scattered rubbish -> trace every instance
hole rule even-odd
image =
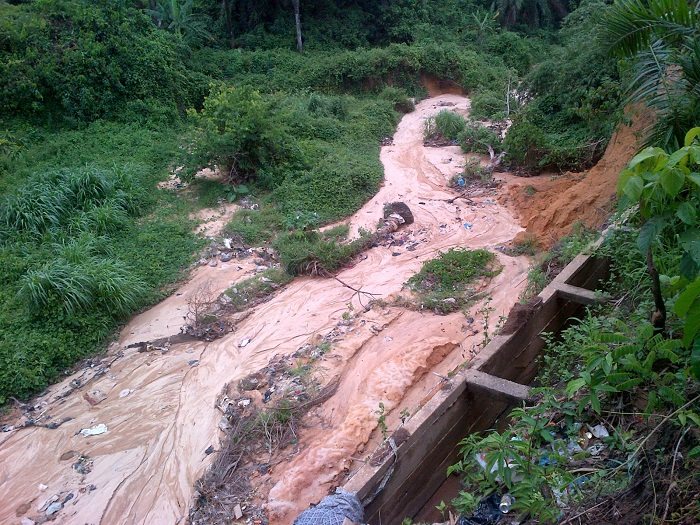
[[[63,507],[63,503],[59,502],[52,502],[47,508],[45,512],[46,516],[51,516],[56,513],[60,511]]]
[[[209,455],[213,453],[215,450],[213,445],[211,445],[204,451],[205,455]]]
[[[72,466],[73,469],[80,474],[84,475],[88,474],[92,471],[93,465],[93,461],[89,456],[80,455],[78,459]]]
[[[64,505],[69,501],[73,499],[74,498],[74,494],[72,493],[70,493],[64,498],[63,503]]]
[[[232,239],[230,238],[224,238],[223,241],[224,245],[227,250],[231,250],[232,246]]]
[[[206,258],[201,258],[198,262],[198,263],[200,266],[204,266],[208,264],[209,260]]]
[[[238,346],[241,348],[243,348],[248,345],[251,341],[251,339],[249,338],[244,338],[244,339],[240,341]]]
[[[233,510],[235,519],[239,519],[243,517],[243,513],[240,504],[237,504],[234,508]]]
[[[456,304],[456,302],[457,302],[455,298],[450,297],[445,299],[441,302],[448,304]]]
[[[213,258],[209,261],[208,265],[211,267],[216,267],[218,263],[216,259],[214,258]]]
[[[106,433],[108,429],[105,424],[99,424],[91,428],[87,428],[80,430],[80,434],[85,437],[100,435]]]
[[[499,498],[497,494],[493,494],[488,497],[481,500],[474,511],[471,516],[461,516],[457,522],[457,525],[496,525],[502,517],[502,513],[500,509],[501,498]]]
[[[240,399],[237,404],[240,407],[246,407],[251,404],[251,400],[247,398],[242,398],[244,399]]]
[[[21,519],[20,524],[21,525],[36,525],[36,522],[29,518],[25,517]]]
[[[600,438],[609,437],[609,433],[604,425],[600,424],[597,425],[593,427],[589,426],[588,427],[588,428],[592,435],[596,438]]]
[[[233,258],[233,253],[231,252],[224,252],[220,254],[219,258],[221,262],[228,262],[232,260]]]
[[[602,453],[606,446],[602,443],[597,443],[593,445],[592,445],[586,449],[592,456],[598,456]]]
[[[466,182],[464,178],[460,176],[457,180],[457,182],[458,186],[463,187],[467,186],[466,185]]]
[[[463,225],[465,229],[470,230],[472,229],[473,225],[472,223],[466,222]]]
[[[199,365],[199,360],[194,359],[188,361],[188,365],[191,367],[195,367]]]
[[[10,432],[14,430],[16,426],[12,425],[4,425],[2,428],[2,432]]]
[[[506,514],[510,511],[515,500],[510,494],[504,494],[501,498],[499,505],[499,509],[501,513]]]
[[[44,491],[48,489],[48,486],[42,483],[41,482],[38,486],[38,489],[43,492]]]
[[[119,398],[123,398],[126,397],[132,393],[134,391],[131,389],[122,389],[119,394]]]
[[[392,256],[394,257],[399,256],[402,254],[399,252],[392,252]]]
[[[293,525],[330,525],[339,524],[347,520],[353,523],[364,523],[364,510],[362,504],[355,494],[344,491],[338,488],[334,494],[325,497],[318,505],[305,511],[294,520]]]

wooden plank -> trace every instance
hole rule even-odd
[[[513,382],[478,370],[471,369],[466,371],[466,380],[468,388],[476,390],[478,394],[485,394],[490,398],[504,401],[510,403],[518,403],[527,402],[530,397],[530,389],[528,386]]]

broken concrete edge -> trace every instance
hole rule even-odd
[[[416,476],[423,465],[421,457],[415,457],[419,450],[430,451],[442,446],[445,450],[445,458],[438,462],[433,461],[424,468],[446,467],[460,440],[468,433],[489,428],[515,404],[521,404],[529,399],[529,384],[537,373],[537,357],[545,343],[539,335],[546,331],[559,331],[580,306],[599,301],[599,295],[590,290],[608,274],[609,261],[592,255],[603,241],[603,236],[587,249],[588,255],[578,255],[539,295],[541,301],[531,320],[512,334],[495,336],[468,365],[466,369],[461,370],[403,426],[411,435],[398,449],[398,456],[390,455],[377,467],[366,464],[359,468],[344,485],[344,490],[356,493],[366,506],[381,497],[384,491],[389,499],[395,495],[398,500],[413,499],[412,507],[419,510],[439,486],[432,487],[425,483],[414,483],[415,496],[409,493],[410,480],[397,478]],[[450,435],[454,434],[454,426],[447,422],[436,426],[439,419],[448,415],[452,418],[472,420],[454,443],[443,443],[447,438],[443,427],[450,429]],[[455,409],[465,396],[486,397],[479,405],[479,410],[466,415]],[[381,513],[383,523],[393,523],[392,518]],[[431,483],[439,482],[439,476],[428,476]],[[405,458],[412,464],[402,468],[400,464]],[[374,510],[368,509],[368,519],[371,524]],[[401,512],[400,501],[393,501],[396,509]],[[425,501],[418,501],[418,491]],[[382,504],[371,505],[381,510]],[[396,475],[397,479],[386,479]]]

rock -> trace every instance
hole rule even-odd
[[[230,238],[224,238],[223,241],[224,245],[227,250],[231,250],[232,246],[232,239]]]
[[[215,450],[213,446],[214,445],[210,445],[205,451],[205,455],[209,455],[213,453]]]
[[[77,453],[76,451],[72,450],[69,451],[65,452],[59,457],[60,462],[61,461],[65,461],[74,457]]]
[[[213,258],[209,261],[208,265],[211,267],[216,267],[218,263],[218,261],[214,258]]]
[[[46,516],[51,516],[56,513],[60,511],[63,507],[63,503],[59,502],[52,502],[47,508],[45,512]]]
[[[244,338],[244,339],[240,341],[238,346],[241,348],[242,348],[248,345],[251,341],[251,339],[249,338]]]
[[[43,492],[43,491],[47,490],[48,486],[42,483],[41,482],[38,486],[38,489]]]
[[[223,262],[229,262],[233,257],[233,253],[231,252],[222,252],[219,257],[220,261]]]
[[[21,519],[20,524],[21,525],[36,525],[36,522],[33,520],[25,517]]]
[[[448,304],[456,304],[456,302],[457,302],[455,298],[450,297],[443,300],[442,302]]]
[[[90,405],[94,406],[98,404],[103,401],[107,397],[106,393],[105,393],[100,390],[93,390],[85,393],[84,392],[83,397]]]
[[[194,367],[198,366],[199,364],[199,360],[189,360],[188,363],[189,366]]]
[[[207,258],[201,258],[198,262],[199,265],[202,266],[207,265],[209,261]]]

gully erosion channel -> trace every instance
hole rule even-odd
[[[440,385],[441,378],[476,354],[484,340],[485,311],[493,324],[512,307],[525,284],[529,260],[525,257],[511,257],[495,250],[523,230],[509,210],[496,201],[498,189],[458,200],[448,186],[449,179],[462,171],[466,159],[457,146],[427,147],[423,145],[424,120],[444,108],[467,115],[470,100],[458,95],[442,95],[424,100],[400,122],[391,144],[381,148],[385,179],[379,193],[350,218],[352,236],[361,228],[374,229],[386,203],[401,201],[409,206],[416,221],[393,234],[408,242],[397,246],[378,245],[364,252],[353,265],[332,278],[297,278],[267,301],[256,306],[237,322],[235,330],[214,341],[173,342],[165,350],[141,351],[132,344],[179,335],[189,300],[204,283],[217,295],[257,270],[248,259],[198,267],[176,294],[131,320],[105,356],[56,385],[32,402],[39,421],[59,424],[22,427],[19,417],[14,430],[0,434],[0,523],[19,523],[22,518],[45,514],[48,506],[54,504],[56,522],[69,524],[164,523],[184,522],[191,508],[196,484],[215,459],[222,440],[220,398],[223,390],[304,346],[332,335],[332,347],[312,365],[325,384],[334,384],[333,394],[310,410],[299,428],[295,446],[275,455],[268,468],[255,479],[251,505],[264,510],[272,524],[292,523],[295,515],[339,485],[382,440],[377,409],[382,403],[382,423],[392,430],[401,425],[401,414],[412,414]],[[399,306],[390,301],[426,261],[451,248],[484,248],[494,252],[502,269],[484,288],[481,300],[468,311],[442,315]],[[341,283],[370,292],[381,302],[366,310],[359,295]]]

